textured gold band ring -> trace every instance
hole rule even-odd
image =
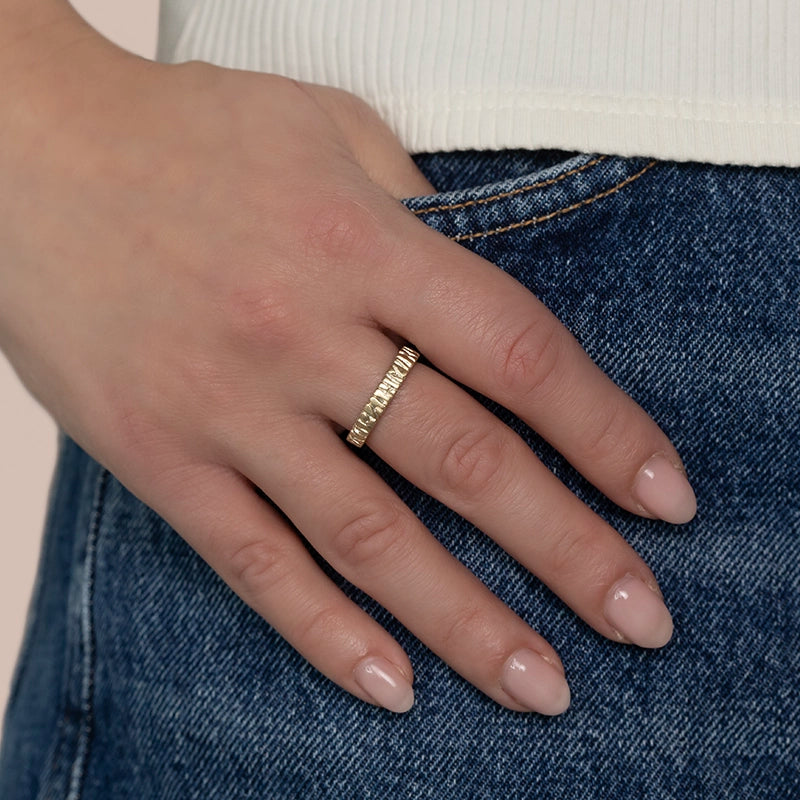
[[[399,352],[390,368],[362,410],[347,436],[347,441],[358,447],[362,446],[415,363],[419,357],[419,352],[408,346],[404,346]]]

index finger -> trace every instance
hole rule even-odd
[[[487,261],[409,217],[402,268],[394,273],[400,278],[389,292],[375,292],[373,314],[382,324],[411,341],[434,364],[452,378],[497,401],[518,416],[558,449],[581,473],[613,501],[632,512],[678,524],[689,521],[696,513],[696,500],[675,447],[651,417],[601,371],[562,324],[525,286]]]

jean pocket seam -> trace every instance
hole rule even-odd
[[[456,242],[468,242],[477,239],[508,232],[546,222],[582,208],[617,193],[627,186],[639,179],[657,164],[659,160],[653,159],[636,173],[627,177],[615,185],[572,204],[529,219],[522,220],[502,226],[487,230],[460,234],[447,237]],[[586,165],[599,163],[600,158]],[[577,172],[579,167],[572,171]],[[565,173],[564,177],[569,174]]]
[[[605,155],[601,155],[560,175],[547,179],[488,196],[450,204],[441,204],[413,210],[415,216],[421,216],[428,213],[456,210],[474,206],[488,204],[559,183],[569,177],[595,166],[609,157]]]

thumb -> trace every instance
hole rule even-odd
[[[425,177],[393,132],[374,109],[355,95],[340,89],[312,84],[304,84],[303,88],[311,94],[329,116],[345,138],[353,155],[370,179],[398,199],[436,193],[435,188]]]

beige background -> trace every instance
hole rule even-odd
[[[5,708],[15,658],[22,636],[25,616],[33,582],[40,541],[50,475],[55,458],[56,432],[54,424],[23,388],[5,358],[0,354],[0,496],[0,708]],[[73,0],[73,5],[99,30],[113,40],[133,51],[152,58],[154,52],[157,23],[158,0]]]

